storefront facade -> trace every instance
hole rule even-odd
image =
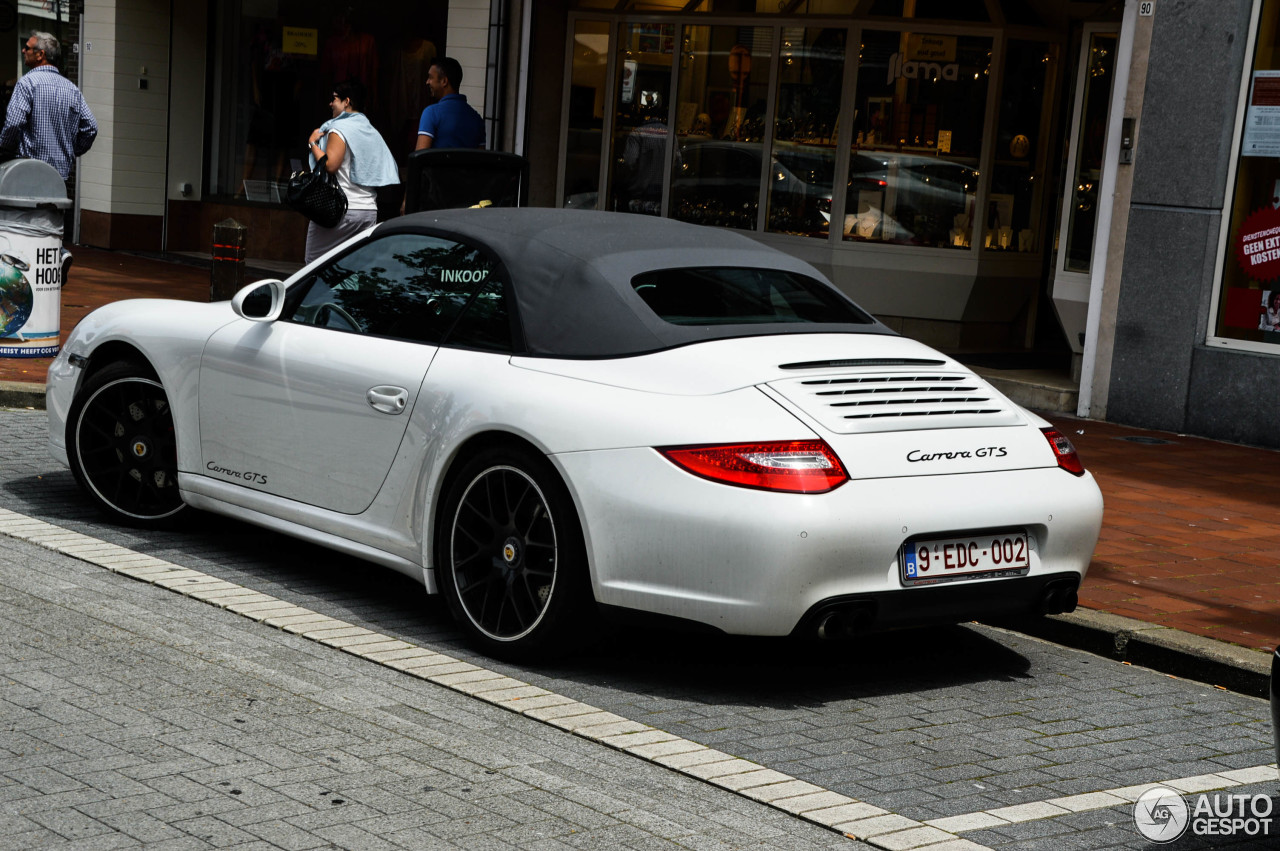
[[[1280,226],[1280,142],[1272,125],[1279,104],[1273,82],[1280,74],[1277,34],[1280,6],[1275,0],[1226,0],[1220,3],[1177,3],[1164,1],[1148,16],[1134,18],[1140,56],[1146,56],[1142,85],[1131,88],[1126,114],[1135,116],[1132,167],[1125,167],[1116,200],[1106,283],[1100,293],[1096,334],[1100,356],[1081,384],[1092,390],[1092,402],[1083,413],[1118,422],[1280,448],[1280,399],[1268,390],[1280,380],[1280,337],[1270,320],[1280,282],[1273,228]]]
[[[279,198],[290,173],[306,163],[305,140],[329,116],[329,96],[335,82],[356,78],[368,91],[364,109],[401,161],[413,148],[420,111],[426,103],[425,78],[431,59],[447,50],[464,65],[464,91],[478,108],[484,110],[486,67],[490,53],[490,9],[487,0],[424,4],[401,0],[374,5],[339,2],[298,3],[293,0],[107,0],[87,0],[81,37],[81,85],[101,124],[99,140],[81,163],[80,240],[92,245],[138,250],[208,252],[212,224],[229,217],[249,226],[249,256],[286,262],[302,258],[306,220],[283,208]],[[392,214],[401,200],[393,191],[381,200]]]
[[[565,9],[565,66],[558,70],[539,62],[534,76],[561,77],[557,171],[543,203],[650,214],[741,230],[815,264],[881,319],[913,336],[948,349],[1029,349],[1034,341],[1045,263],[1054,250],[1057,193],[1049,178],[1060,132],[1072,24],[1064,9],[1046,16],[1022,2],[792,2],[647,2],[597,8],[589,0]],[[1091,235],[1092,220],[1075,228]]]

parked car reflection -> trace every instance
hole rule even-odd
[[[902,244],[953,247],[968,247],[979,172],[966,165],[934,156],[870,152],[858,152],[851,156],[844,232],[847,239],[867,239]]]
[[[835,149],[798,143],[777,143],[765,170],[762,163],[765,146],[758,142],[743,142],[692,136],[682,139],[672,167],[668,216],[680,221],[745,230],[757,230],[762,181],[766,181],[765,229],[770,232],[824,237],[829,233],[835,177]],[[844,239],[910,245],[965,248],[970,245],[979,172],[967,165],[935,156],[893,153],[861,152],[851,155],[842,232]],[[565,207],[593,209],[597,204],[597,193],[587,192],[566,197]],[[993,225],[984,220],[979,224],[988,229]]]
[[[762,173],[763,145],[754,143],[689,138],[682,144],[673,172],[671,187],[671,217],[684,221],[750,230],[757,227],[761,179],[767,180],[768,204],[767,229],[771,231],[812,235],[825,235],[830,217],[834,164],[833,154],[830,150],[780,145],[770,159],[768,171]]]

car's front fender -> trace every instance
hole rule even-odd
[[[147,362],[164,387],[172,409],[177,437],[179,471],[199,469],[198,377],[201,354],[207,339],[216,329],[237,320],[228,302],[204,303],[156,299],[136,299],[111,303],[90,313],[73,329],[49,370],[46,396],[51,450],[56,458],[65,463],[65,446],[62,442],[71,405],[85,376],[122,357],[130,349]]]

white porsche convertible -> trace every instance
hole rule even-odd
[[[1070,611],[1101,527],[1102,497],[1065,436],[1005,398],[960,363],[888,330],[836,290],[810,266],[735,233],[642,216],[544,209],[479,209],[417,214],[385,222],[286,280],[251,284],[227,303],[133,300],[100,308],[78,324],[50,369],[47,398],[51,446],[99,508],[120,522],[146,526],[171,523],[190,507],[240,518],[402,571],[444,596],[464,630],[489,653],[532,657],[562,645],[598,606],[660,615],[736,634],[842,636],[865,630],[1002,615]]]

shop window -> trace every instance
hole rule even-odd
[[[611,151],[611,168],[609,195],[606,209],[654,215],[662,214],[663,180],[671,132],[671,107],[668,102],[676,48],[676,28],[674,24],[623,24],[620,29],[616,111]]]
[[[576,23],[571,48],[571,78],[568,96],[565,169],[563,190],[565,207],[594,209],[597,205],[603,120],[607,90],[607,66],[609,46],[609,26],[608,22],[580,20]]]
[[[828,234],[835,169],[837,124],[841,101],[847,33],[846,29],[804,28],[783,28],[780,47],[778,83],[770,165],[766,180],[768,195],[767,230],[823,238]]]
[[[975,228],[975,203],[993,40],[985,37],[866,31],[860,44],[855,124],[843,229],[845,240],[963,249],[970,247]]]
[[[430,63],[441,52],[446,31],[447,4],[426,4],[403,0],[390,0],[387,4],[357,8],[335,3],[299,4],[280,0],[226,3],[220,27],[215,108],[217,141],[207,187],[208,194],[279,204],[289,174],[306,164],[304,145],[311,131],[331,117],[328,105],[334,84],[356,78],[367,89],[363,110],[400,162],[413,150],[420,113],[429,102],[425,82]]]
[[[1077,137],[1074,141],[1076,153],[1069,190],[1073,193],[1066,206],[1065,239],[1063,269],[1068,272],[1089,273],[1092,260],[1112,81],[1114,77],[1114,62],[1118,37],[1113,33],[1098,33],[1091,35],[1083,78],[1084,88],[1081,101]]]
[[[1057,66],[1058,48],[1056,44],[1012,40],[1007,42],[998,116],[994,163],[986,222],[983,229],[983,243],[991,250],[1032,252],[1039,250],[1042,232],[1040,217],[1044,187],[1044,127],[1051,107],[1049,85]]]
[[[770,77],[772,28],[727,26],[688,26],[683,29],[681,48],[681,71],[675,117],[677,147],[674,153],[671,184],[671,217],[685,221],[751,230],[757,227],[766,137],[768,82]]]
[[[1280,20],[1276,0],[1265,0],[1259,18],[1259,29],[1244,110],[1244,122],[1224,253],[1215,321],[1215,336],[1221,339],[1280,346],[1280,211],[1276,207],[1280,192]]]

